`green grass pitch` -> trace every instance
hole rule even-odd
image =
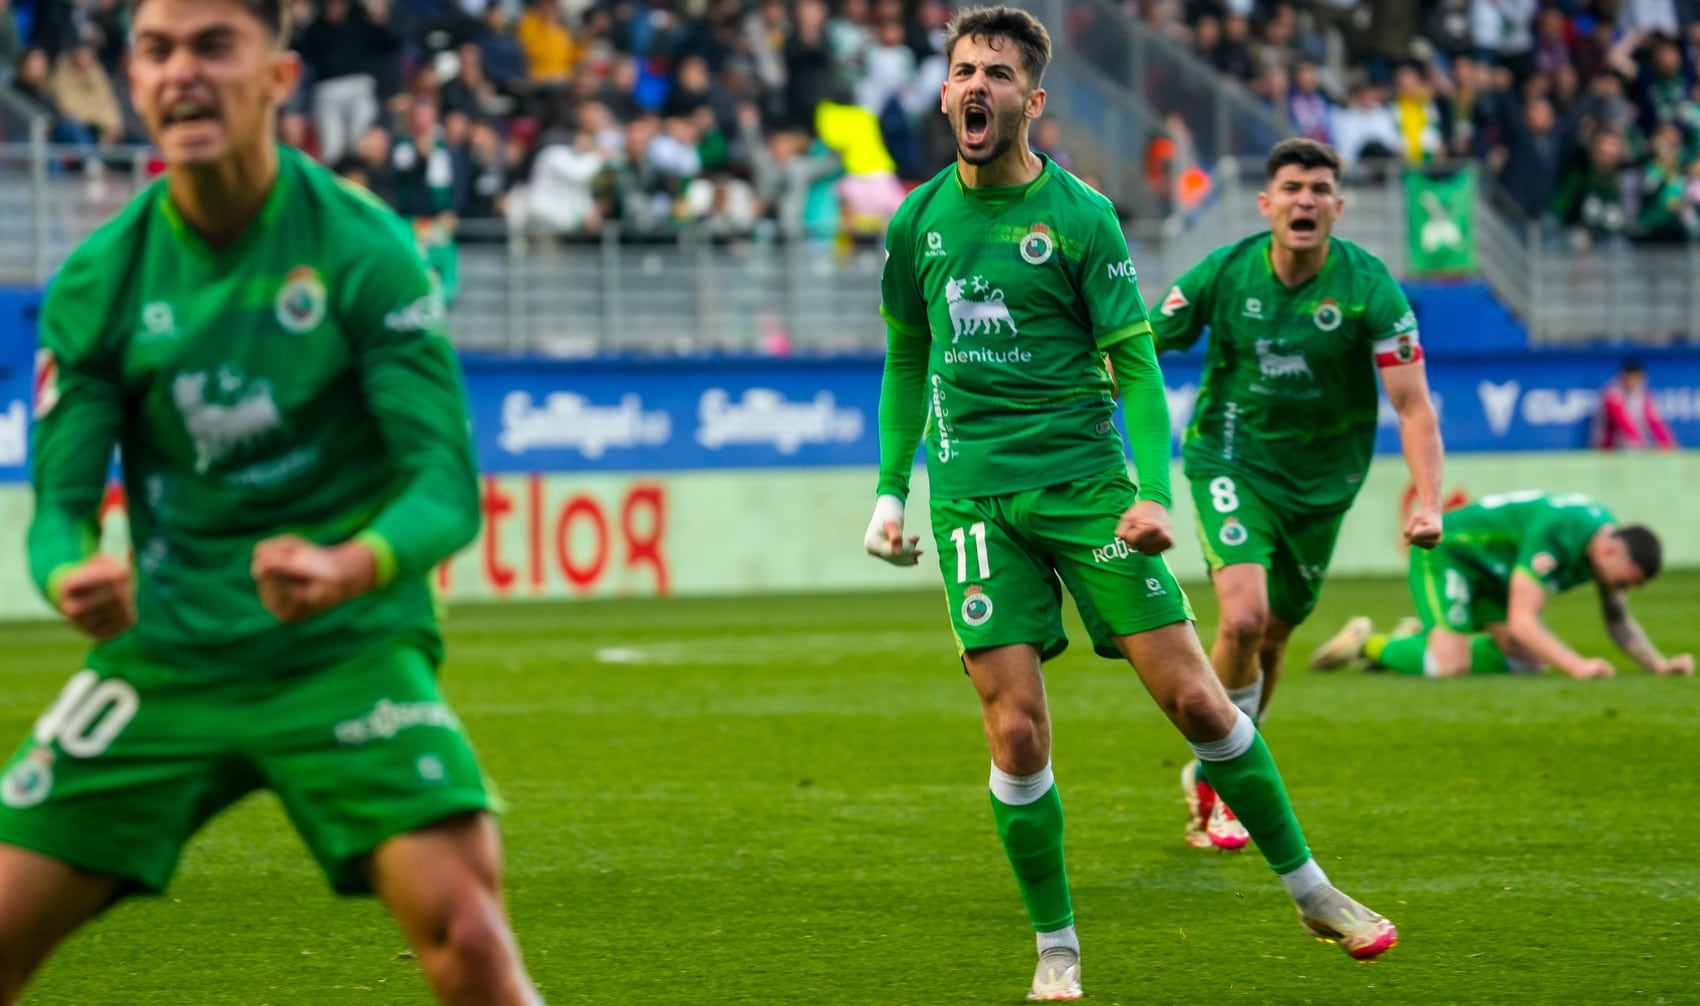
[[[986,806],[987,757],[972,691],[956,667],[940,594],[926,592],[459,608],[451,618],[446,688],[512,807],[505,820],[510,904],[534,975],[551,1003],[931,1004],[1019,1002],[1032,969],[1033,940]],[[1265,728],[1320,861],[1340,885],[1400,924],[1402,944],[1377,964],[1360,964],[1304,935],[1277,882],[1254,852],[1228,856],[1184,847],[1178,771],[1186,750],[1125,666],[1091,657],[1075,621],[1075,648],[1048,668],[1088,1001],[1100,1003],[1671,1003],[1700,1001],[1700,680],[1656,679],[1627,668],[1611,682],[1500,678],[1435,682],[1369,674],[1289,672]],[[72,940],[39,977],[28,1004],[416,1004],[430,1001],[416,963],[377,904],[332,898],[270,797],[258,796],[219,819],[193,844],[167,897],[129,901]],[[62,626],[11,626],[0,666],[0,733],[8,746],[20,739],[79,661],[79,642]],[[1349,614],[1363,611],[1386,625],[1406,609],[1403,584],[1390,580],[1334,580],[1293,648],[1297,663]],[[1667,651],[1700,649],[1700,574],[1673,574],[1635,597],[1635,612]],[[1557,600],[1549,621],[1576,645],[1610,653],[1590,590]],[[1209,590],[1193,585],[1203,628],[1215,624]]]

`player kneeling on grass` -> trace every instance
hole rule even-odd
[[[1190,606],[1160,554],[1173,545],[1169,513],[1169,415],[1148,319],[1120,225],[1109,201],[1027,146],[1027,127],[1044,109],[1043,73],[1051,48],[1045,28],[1024,11],[994,6],[963,11],[947,32],[948,71],[941,98],[958,147],[957,162],[908,196],[888,229],[881,309],[889,329],[880,405],[881,467],[874,515],[864,540],[868,552],[897,565],[917,563],[916,538],[903,536],[904,507],[917,446],[926,434],[932,524],[964,668],[978,694],[991,753],[990,800],[992,815],[1037,935],[1038,962],[1028,997],[1056,1001],[1080,997],[1080,952],[1064,856],[1063,806],[1051,765],[1051,729],[1041,662],[1063,651],[1062,589],[1073,595],[1100,656],[1126,660],[1211,773],[1294,900],[1306,929],[1366,959],[1396,943],[1394,925],[1333,887],[1311,855],[1270,753],[1251,720],[1229,700],[1197,638]],[[1140,486],[1130,481],[1124,444],[1112,420],[1119,388]]]
[[[499,896],[500,852],[489,796],[468,739],[438,690],[435,669],[443,653],[425,575],[477,532],[477,480],[457,362],[442,332],[442,303],[396,214],[273,140],[275,112],[299,77],[281,0],[139,0],[134,9],[130,79],[137,106],[170,169],[71,255],[50,289],[42,314],[32,474],[36,505],[28,545],[32,574],[52,604],[98,643],[0,776],[0,1005],[17,1002],[27,981],[62,939],[127,894],[164,890],[186,841],[213,816],[255,788],[272,788],[338,892],[375,892],[398,920],[437,995],[447,1004],[536,1004]],[[115,442],[121,449],[135,564],[93,553],[91,542]]]
[[[1617,526],[1611,512],[1585,495],[1525,491],[1486,497],[1447,515],[1448,536],[1432,551],[1411,550],[1408,580],[1418,615],[1404,620],[1391,636],[1376,634],[1368,617],[1356,617],[1313,654],[1311,667],[1324,671],[1352,665],[1432,677],[1539,671],[1552,667],[1574,678],[1610,677],[1615,669],[1606,659],[1579,655],[1546,626],[1540,617],[1547,598],[1591,581],[1597,586],[1608,631],[1624,652],[1653,674],[1694,674],[1693,655],[1663,656],[1628,611],[1624,592],[1654,579],[1662,564],[1660,542],[1653,532],[1639,525]]]

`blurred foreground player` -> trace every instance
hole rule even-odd
[[[920,555],[902,529],[911,468],[925,429],[934,536],[962,661],[981,702],[991,754],[990,808],[1037,935],[1039,960],[1028,998],[1059,1001],[1080,997],[1080,953],[1065,862],[1063,809],[1051,766],[1051,730],[1041,662],[1062,652],[1061,592],[1065,584],[1077,603],[1099,655],[1131,661],[1149,691],[1210,770],[1292,896],[1306,928],[1360,958],[1377,956],[1397,941],[1393,924],[1333,888],[1310,853],[1278,772],[1252,721],[1229,701],[1198,641],[1189,604],[1160,554],[1173,544],[1168,508],[1169,426],[1165,392],[1124,235],[1110,201],[1028,147],[1027,128],[1045,109],[1041,79],[1051,51],[1047,30],[1029,14],[1002,6],[963,11],[946,34],[948,69],[941,100],[958,145],[957,162],[909,195],[888,230],[881,310],[888,326],[888,349],[881,391],[881,468],[875,510],[864,541],[868,552],[897,565],[915,565]],[[1129,478],[1123,442],[1112,421],[1118,389],[1124,400],[1139,488]]]
[[[397,217],[273,140],[275,112],[299,77],[280,0],[140,0],[134,12],[130,81],[137,105],[170,170],[74,252],[51,287],[41,317],[32,477],[37,507],[27,544],[33,576],[51,603],[97,644],[0,776],[0,1003],[11,1005],[58,942],[126,894],[164,890],[186,841],[210,818],[255,788],[273,789],[337,892],[374,892],[396,917],[440,1000],[455,1004],[537,1004],[499,895],[500,854],[489,794],[467,738],[435,682],[442,651],[425,574],[475,535],[478,518],[475,467],[457,364],[443,333],[441,300]],[[133,564],[95,553],[96,518],[114,445],[120,447],[134,549]]]

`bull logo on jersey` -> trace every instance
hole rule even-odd
[[[1260,339],[1253,343],[1262,376],[1269,378],[1302,378],[1314,381],[1314,375],[1301,351],[1281,352],[1282,347],[1267,339]]]
[[[285,330],[294,334],[306,334],[318,327],[325,317],[327,306],[326,287],[316,271],[308,266],[298,266],[287,275],[275,301],[275,313],[277,321]]]
[[[964,335],[989,335],[1001,333],[1006,324],[1010,338],[1018,335],[1017,326],[1004,300],[1002,289],[992,288],[983,276],[975,276],[970,279],[948,279],[946,286],[946,297],[953,330],[953,345]],[[980,299],[968,299],[966,293],[978,294]]]
[[[172,382],[172,396],[196,451],[196,471],[204,473],[242,448],[260,441],[285,425],[275,400],[270,382],[264,379],[248,380],[229,365],[214,373],[181,373]]]
[[[1047,226],[1041,223],[1035,223],[1019,244],[1019,252],[1024,261],[1033,265],[1042,265],[1052,257],[1056,243],[1050,234]]]

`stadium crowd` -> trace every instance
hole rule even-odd
[[[1690,0],[1423,0],[1395,3],[1354,3],[1349,0],[1129,0],[1127,7],[1151,28],[1192,48],[1196,55],[1286,115],[1296,133],[1335,145],[1352,167],[1382,160],[1429,166],[1468,157],[1484,164],[1523,213],[1579,246],[1620,239],[1671,243],[1700,237],[1700,4]]]
[[[503,220],[525,232],[574,237],[614,223],[627,235],[669,235],[686,226],[726,235],[769,233],[820,238],[877,236],[906,190],[950,161],[953,147],[935,98],[945,71],[941,46],[951,7],[942,0],[510,0],[294,0],[295,39],[308,73],[280,124],[284,139],[365,184],[408,216],[453,222]],[[1439,164],[1472,157],[1496,176],[1512,204],[1580,246],[1610,240],[1683,241],[1700,236],[1700,0],[1424,0],[1385,4],[1335,0],[1121,0],[1121,8],[1286,115],[1296,133],[1334,144],[1354,170],[1385,163]],[[128,3],[123,0],[0,0],[0,87],[51,114],[53,139],[88,150],[142,139],[123,85]],[[1103,6],[1075,5],[1067,29],[1079,50],[1113,63],[1127,36],[1102,30]],[[1165,112],[1164,156],[1190,149],[1189,109],[1164,109],[1163,87],[1144,87],[1146,100]],[[1054,117],[1037,126],[1033,145],[1075,169]],[[469,240],[503,228],[458,227]]]

